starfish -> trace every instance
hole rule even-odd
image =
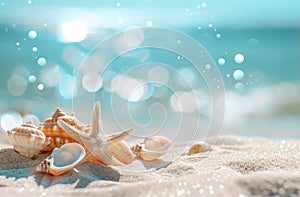
[[[58,125],[76,141],[84,146],[88,153],[85,160],[88,161],[92,161],[108,165],[119,165],[128,164],[132,162],[135,157],[127,143],[123,140],[129,136],[133,129],[129,129],[114,134],[106,135],[103,132],[101,125],[101,120],[100,103],[96,102],[93,109],[92,118],[92,124],[89,128],[90,132],[84,132],[78,129],[73,126],[62,120],[58,120]],[[84,125],[75,118],[76,125]]]

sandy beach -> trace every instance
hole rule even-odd
[[[128,166],[116,167],[105,166],[95,163],[85,163],[78,166],[73,170],[63,175],[56,177],[35,172],[35,166],[49,154],[41,154],[33,159],[29,159],[21,156],[12,149],[10,145],[1,144],[0,157],[0,190],[1,196],[40,196],[136,196],[235,196],[239,197],[248,196],[300,196],[300,140],[274,140],[258,138],[244,138],[229,136],[224,136],[207,142],[214,143],[212,151],[177,158],[167,166],[163,167],[167,159],[157,161],[153,163],[148,163],[137,160]],[[175,145],[171,155],[181,150],[186,145]]]

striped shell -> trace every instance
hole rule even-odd
[[[14,150],[26,157],[31,158],[40,153],[40,150],[46,146],[48,142],[44,133],[37,128],[32,122],[28,122],[20,126],[16,127],[11,130],[7,131],[7,137],[9,141],[13,146]]]
[[[124,164],[128,164],[132,163],[134,159],[134,155],[129,146],[124,140],[120,140],[122,141],[112,142],[111,144],[108,148],[109,152],[119,161]]]
[[[75,142],[69,134],[68,134],[64,131],[57,125],[57,121],[61,119],[73,126],[75,126],[74,120],[75,118],[74,113],[70,116],[65,113],[59,108],[57,108],[54,112],[51,117],[46,119],[43,124],[41,124],[39,128],[45,135],[49,140],[49,144],[41,151],[44,152],[48,152],[52,151],[55,148],[71,142]]]
[[[76,143],[69,143],[54,149],[50,156],[48,157],[44,160],[36,167],[36,171],[45,173],[50,174],[56,176],[63,174],[71,170],[78,164],[83,160],[86,154],[85,150],[80,144]]]

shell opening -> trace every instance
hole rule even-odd
[[[65,168],[65,167],[73,164],[78,160],[83,158],[85,154],[85,152],[84,148],[80,145],[76,143],[71,143],[66,146],[63,146],[56,151],[53,155],[53,165],[57,168]]]

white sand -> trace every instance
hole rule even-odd
[[[183,156],[173,162],[165,168],[159,168],[165,161],[158,161],[153,164],[143,164],[139,161],[135,161],[132,165],[119,168],[114,168],[94,163],[87,163],[77,166],[75,170],[61,176],[55,177],[34,172],[34,167],[48,154],[40,155],[34,159],[27,159],[16,153],[6,145],[1,145],[0,156],[0,196],[7,196],[42,196],[98,196],[211,196],[300,196],[300,140],[287,140],[281,141],[255,138],[219,137],[210,153],[201,153],[190,156]],[[174,148],[172,154],[176,154],[185,146],[181,145]],[[145,172],[139,172],[127,171],[133,169],[141,171],[149,169]]]

